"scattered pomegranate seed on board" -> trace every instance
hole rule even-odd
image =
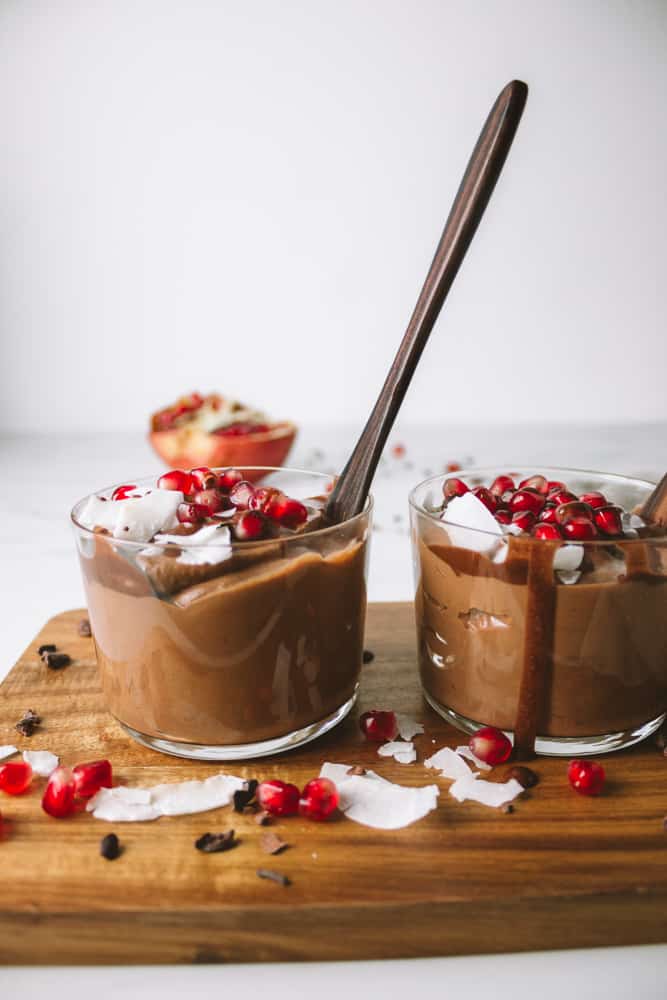
[[[327,778],[316,778],[307,783],[302,792],[299,803],[299,813],[306,818],[317,821],[323,821],[334,812],[338,805],[339,797],[335,784]]]
[[[600,794],[605,782],[605,774],[604,769],[599,763],[587,760],[575,759],[570,762],[568,768],[568,779],[572,788],[580,794],[590,796],[596,796]]]
[[[469,747],[473,754],[484,762],[492,766],[504,763],[510,756],[512,752],[512,744],[508,737],[500,730],[494,727],[488,726],[480,729],[470,738]]]
[[[256,796],[263,810],[274,816],[287,816],[296,815],[299,809],[300,792],[296,786],[278,779],[271,779],[260,783],[257,789]]]

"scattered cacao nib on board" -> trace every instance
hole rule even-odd
[[[246,782],[245,788],[235,791],[233,797],[234,810],[238,813],[242,813],[245,807],[249,805],[254,800],[258,784],[258,780],[252,779]]]
[[[369,664],[374,660],[375,656],[373,652],[369,650],[365,649],[363,652],[362,659],[363,664]]]
[[[42,660],[49,669],[56,670],[62,669],[71,664],[71,658],[67,653],[45,652],[42,656]]]
[[[502,807],[502,812],[505,814],[510,814],[514,813],[514,806],[510,803],[505,803]]]
[[[268,832],[270,833],[263,834],[260,840],[261,850],[268,854],[273,855],[281,853],[290,846],[288,843],[282,841],[278,835],[273,832]]]
[[[57,648],[55,644],[51,643],[41,644],[38,650],[38,654],[41,658],[45,653],[55,652]]]
[[[195,848],[206,853],[215,853],[228,850],[236,846],[238,842],[235,838],[235,832],[233,829],[227,831],[216,833],[207,832],[195,841]]]
[[[270,816],[268,812],[264,810],[260,810],[255,816],[254,821],[257,825],[266,826],[270,824]]]
[[[113,833],[110,833],[102,838],[100,842],[100,852],[101,856],[110,861],[117,859],[120,855],[122,851],[117,835]]]
[[[521,765],[511,767],[506,776],[506,781],[513,778],[521,784],[524,789],[533,787],[539,783],[539,777],[531,768]]]
[[[92,634],[90,623],[88,618],[84,618],[79,621],[78,626],[78,634],[83,637],[90,637]]]
[[[258,869],[256,872],[257,876],[261,879],[271,880],[284,887],[288,887],[291,883],[290,879],[285,875],[281,873],[267,869]]]
[[[27,737],[31,737],[35,731],[41,724],[42,720],[40,716],[31,709],[28,709],[24,714],[15,727],[18,732]]]
[[[348,768],[346,772],[347,775],[356,776],[362,776],[367,773],[365,768],[359,765],[355,765]]]

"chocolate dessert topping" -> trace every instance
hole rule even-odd
[[[82,618],[78,624],[78,632],[80,636],[85,637],[90,637],[92,633],[90,623],[88,618]]]
[[[374,659],[374,653],[369,650],[364,650],[362,660],[363,664],[367,664],[371,663]]]
[[[100,852],[101,856],[110,861],[118,858],[121,853],[121,847],[117,835],[113,833],[110,833],[102,838],[100,845]]]
[[[261,850],[268,854],[273,855],[281,853],[291,845],[281,840],[279,836],[273,832],[270,832],[262,835],[260,842]]]
[[[533,787],[539,783],[539,776],[530,768],[523,766],[514,766],[507,772],[506,780],[514,779],[525,788]]]
[[[291,883],[290,879],[285,875],[281,873],[267,869],[259,869],[255,872],[259,878],[273,881],[287,888]]]
[[[236,846],[239,842],[235,838],[235,831],[232,829],[227,831],[216,833],[207,832],[195,841],[194,847],[198,850],[207,853],[214,853],[226,851]]]
[[[38,654],[41,658],[45,653],[55,652],[57,648],[55,644],[51,643],[43,644],[38,648]]]
[[[250,805],[255,797],[258,782],[255,778],[246,782],[246,788],[235,791],[233,797],[233,803],[235,812],[239,813],[243,813],[246,807]]]
[[[58,670],[70,665],[71,661],[71,657],[67,653],[47,652],[42,655],[42,660],[49,669]]]
[[[42,720],[40,716],[31,709],[28,709],[24,714],[21,720],[17,723],[15,727],[18,732],[27,737],[31,737],[40,725]]]

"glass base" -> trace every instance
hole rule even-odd
[[[121,721],[117,720],[124,730],[139,743],[151,749],[173,756],[202,761],[230,761],[249,760],[280,753],[297,748],[315,739],[331,730],[347,716],[356,702],[358,691],[358,684],[349,700],[327,717],[301,729],[273,739],[253,743],[230,745],[206,745],[165,739],[140,733]]]
[[[571,737],[537,737],[535,745],[536,754],[546,756],[577,757],[607,753],[632,746],[650,736],[657,731],[667,717],[666,712],[639,727],[621,732],[600,735]],[[448,722],[459,730],[471,735],[488,723],[472,720],[437,702],[423,687],[424,698],[431,707]],[[508,738],[513,739],[513,731],[505,731]]]

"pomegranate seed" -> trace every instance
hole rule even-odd
[[[402,443],[398,443],[393,445],[391,449],[391,453],[394,458],[399,459],[403,458],[406,453],[406,448]]]
[[[189,524],[198,524],[206,518],[207,514],[206,509],[197,504],[184,502],[180,504],[177,509],[177,518],[180,523]]]
[[[31,783],[33,774],[31,765],[25,762],[14,762],[0,766],[0,790],[11,795],[19,795],[25,792]]]
[[[71,769],[59,766],[49,777],[42,800],[42,808],[50,815],[56,818],[63,818],[73,813],[75,809],[74,800],[74,785]]]
[[[544,476],[540,475],[535,475],[520,482],[519,489],[528,488],[535,490],[542,495],[546,495],[548,491],[548,483]]]
[[[268,523],[265,515],[258,511],[251,511],[247,510],[240,513],[238,517],[233,523],[234,534],[236,539],[242,541],[252,541],[259,540],[268,535]]]
[[[72,778],[74,786],[74,793],[76,797],[85,798],[90,798],[98,792],[101,787],[112,788],[112,766],[108,760],[104,759],[94,762],[76,765],[72,770]]]
[[[239,483],[243,481],[243,476],[240,471],[232,468],[230,468],[221,472],[218,478],[218,488],[226,492],[228,492]]]
[[[308,516],[308,511],[304,504],[297,500],[280,494],[279,496],[271,499],[265,509],[267,516],[288,528],[295,529],[305,522]]]
[[[206,512],[205,516],[210,517],[216,514],[229,509],[233,506],[229,500],[228,496],[218,489],[214,488],[210,488],[193,494],[193,505]]]
[[[595,526],[591,521],[581,520],[572,520],[561,525],[561,530],[564,537],[570,541],[585,541],[593,539],[597,537],[597,531]]]
[[[368,740],[375,742],[385,742],[394,740],[398,733],[398,725],[395,713],[392,711],[372,710],[362,714],[359,719],[359,725],[362,732]]]
[[[509,501],[509,507],[512,512],[529,511],[536,515],[540,512],[545,502],[542,495],[531,489],[526,488],[517,490],[512,496]]]
[[[267,424],[240,421],[230,425],[216,429],[213,433],[219,436],[236,437],[252,434],[266,433],[272,428]]]
[[[489,726],[480,729],[470,738],[469,743],[470,750],[482,761],[492,766],[504,763],[510,757],[512,750],[512,743],[505,734],[497,728]]]
[[[278,816],[287,816],[294,815],[299,811],[300,790],[295,786],[278,779],[271,779],[260,783],[257,789],[256,796],[261,807],[270,814]]]
[[[472,492],[487,508],[492,513],[494,513],[497,505],[497,498],[490,490],[482,486],[478,486],[473,489]]]
[[[193,489],[192,479],[189,473],[179,470],[171,470],[160,477],[157,482],[158,488],[166,490],[179,491],[186,495],[190,494]]]
[[[592,523],[593,519],[593,511],[588,505],[578,501],[567,502],[556,507],[554,516],[556,523],[563,524],[572,521],[587,521]]]
[[[111,498],[113,500],[122,500],[128,498],[137,488],[136,484],[131,484],[127,485],[122,485],[117,487],[113,492]]]
[[[620,535],[623,533],[622,518],[622,511],[620,507],[610,505],[600,507],[594,511],[594,523],[598,529],[603,535],[612,536]]]
[[[566,489],[566,484],[560,481],[547,481],[547,495],[549,495],[553,492],[562,490]]]
[[[603,494],[597,491],[593,491],[581,495],[580,500],[595,509],[608,505],[608,501]]]
[[[267,508],[270,502],[275,498],[284,496],[279,490],[271,488],[260,488],[255,490],[254,494],[249,498],[249,508],[252,510],[258,510],[267,513]]]
[[[502,524],[507,525],[511,523],[512,519],[512,515],[510,511],[506,508],[502,508],[496,510],[494,515],[497,521]]]
[[[605,782],[605,774],[604,769],[598,762],[576,759],[570,762],[568,768],[568,779],[572,788],[581,794],[591,796],[596,796],[600,794]]]
[[[543,523],[551,524],[556,522],[556,506],[550,503],[547,503],[540,513],[538,520]]]
[[[218,482],[218,477],[209,467],[199,467],[191,470],[190,474],[192,482],[192,486],[193,490],[198,491],[208,490],[217,486]]]
[[[519,511],[512,516],[511,524],[518,526],[521,531],[528,532],[532,530],[536,520],[536,515],[531,511],[525,510],[523,511]]]
[[[254,494],[255,490],[252,484],[245,480],[241,480],[233,486],[229,494],[229,498],[234,506],[241,509],[248,509],[250,500]]]
[[[490,492],[499,498],[505,493],[509,491],[514,492],[516,488],[514,481],[511,477],[504,475],[499,475],[493,482],[490,487]]]
[[[469,492],[468,486],[461,480],[457,478],[448,478],[443,485],[443,493],[446,499],[449,500],[455,496],[461,496]]]
[[[558,489],[548,494],[548,500],[557,506],[568,503],[573,502],[578,500],[578,497],[573,493],[565,489]]]
[[[334,812],[338,805],[339,799],[337,788],[331,780],[324,778],[317,778],[308,782],[302,791],[299,803],[299,813],[306,818],[318,821],[323,821]]]
[[[534,537],[543,540],[559,540],[562,536],[559,528],[556,524],[541,522],[534,527],[532,533]]]

